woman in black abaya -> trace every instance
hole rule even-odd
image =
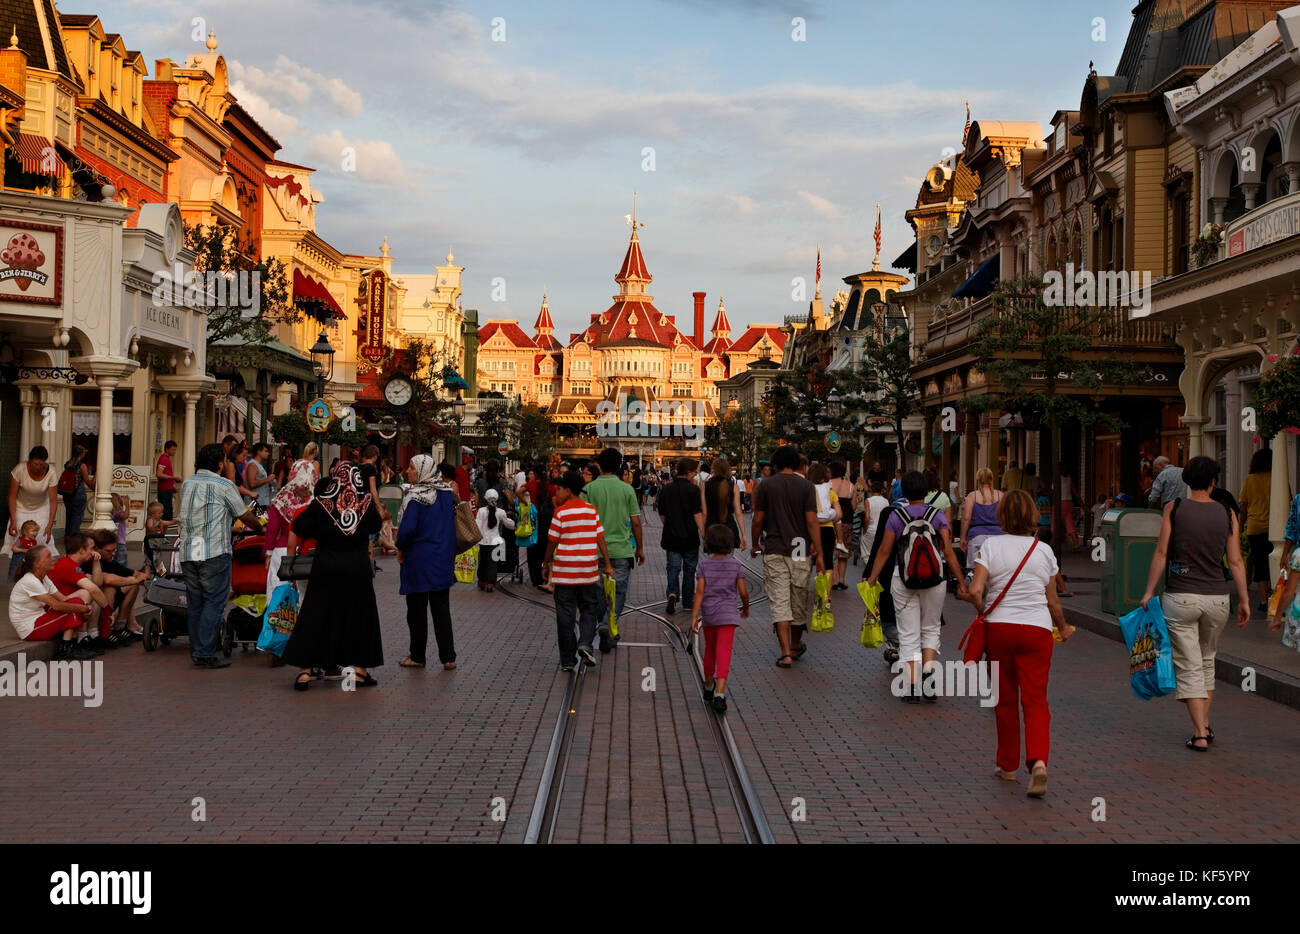
[[[295,555],[300,540],[314,539],[317,545],[307,590],[295,626],[283,654],[284,663],[300,667],[294,688],[307,691],[313,668],[354,667],[358,687],[378,684],[368,670],[383,664],[382,643],[368,547],[370,537],[382,527],[381,515],[358,468],[346,460],[318,482],[312,502],[294,519],[288,552]]]

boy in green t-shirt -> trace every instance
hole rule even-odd
[[[629,578],[634,564],[645,564],[638,498],[633,487],[618,476],[623,461],[621,453],[617,448],[605,448],[598,457],[599,475],[587,484],[583,491],[583,497],[597,510],[606,535],[606,542],[614,570],[615,590],[615,616],[620,616],[625,604]],[[606,654],[618,640],[611,640],[607,622],[598,629],[601,651]]]

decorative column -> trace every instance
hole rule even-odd
[[[1188,459],[1202,455],[1204,451],[1203,426],[1209,422],[1209,418],[1205,416],[1183,416],[1180,420],[1188,429],[1189,434],[1188,441]]]
[[[921,452],[919,469],[923,470],[927,462],[928,458],[932,456],[933,444],[933,421],[931,412],[927,410],[923,414],[923,423],[921,435]],[[905,450],[899,450],[899,466],[906,472],[908,468],[904,460],[906,454]]]
[[[34,439],[39,437],[39,420],[38,391],[35,387],[28,385],[19,385],[21,414],[19,449],[18,456],[20,460],[25,460],[31,448],[37,443]]]
[[[1279,431],[1270,442],[1273,457],[1270,484],[1269,536],[1274,546],[1270,559],[1270,581],[1275,580],[1282,565],[1288,556],[1283,554],[1283,543],[1285,539],[1285,528],[1290,509],[1291,495],[1289,480],[1291,465],[1288,460],[1288,433]]]
[[[1242,183],[1240,187],[1243,193],[1245,201],[1244,205],[1245,211],[1253,210],[1256,206],[1256,201],[1261,184],[1259,183]]]
[[[99,427],[96,456],[96,474],[93,519],[90,525],[92,529],[113,529],[111,485],[113,462],[113,392],[122,380],[116,376],[100,376],[95,379],[100,392],[99,417]]]
[[[181,462],[177,466],[183,478],[187,478],[195,472],[196,446],[196,406],[202,395],[199,391],[184,391],[183,398],[185,407]]]
[[[1222,225],[1225,211],[1228,200],[1226,197],[1212,197],[1209,200],[1213,221],[1217,225]]]

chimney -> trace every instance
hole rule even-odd
[[[693,292],[694,306],[694,335],[693,339],[698,349],[702,348],[705,343],[704,337],[705,333],[704,320],[704,307],[706,292]]]

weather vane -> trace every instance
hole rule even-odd
[[[634,199],[633,212],[630,214],[625,214],[625,222],[631,226],[634,234],[636,233],[637,228],[646,226],[644,223],[637,221],[636,216],[636,201],[637,195],[634,190]]]

